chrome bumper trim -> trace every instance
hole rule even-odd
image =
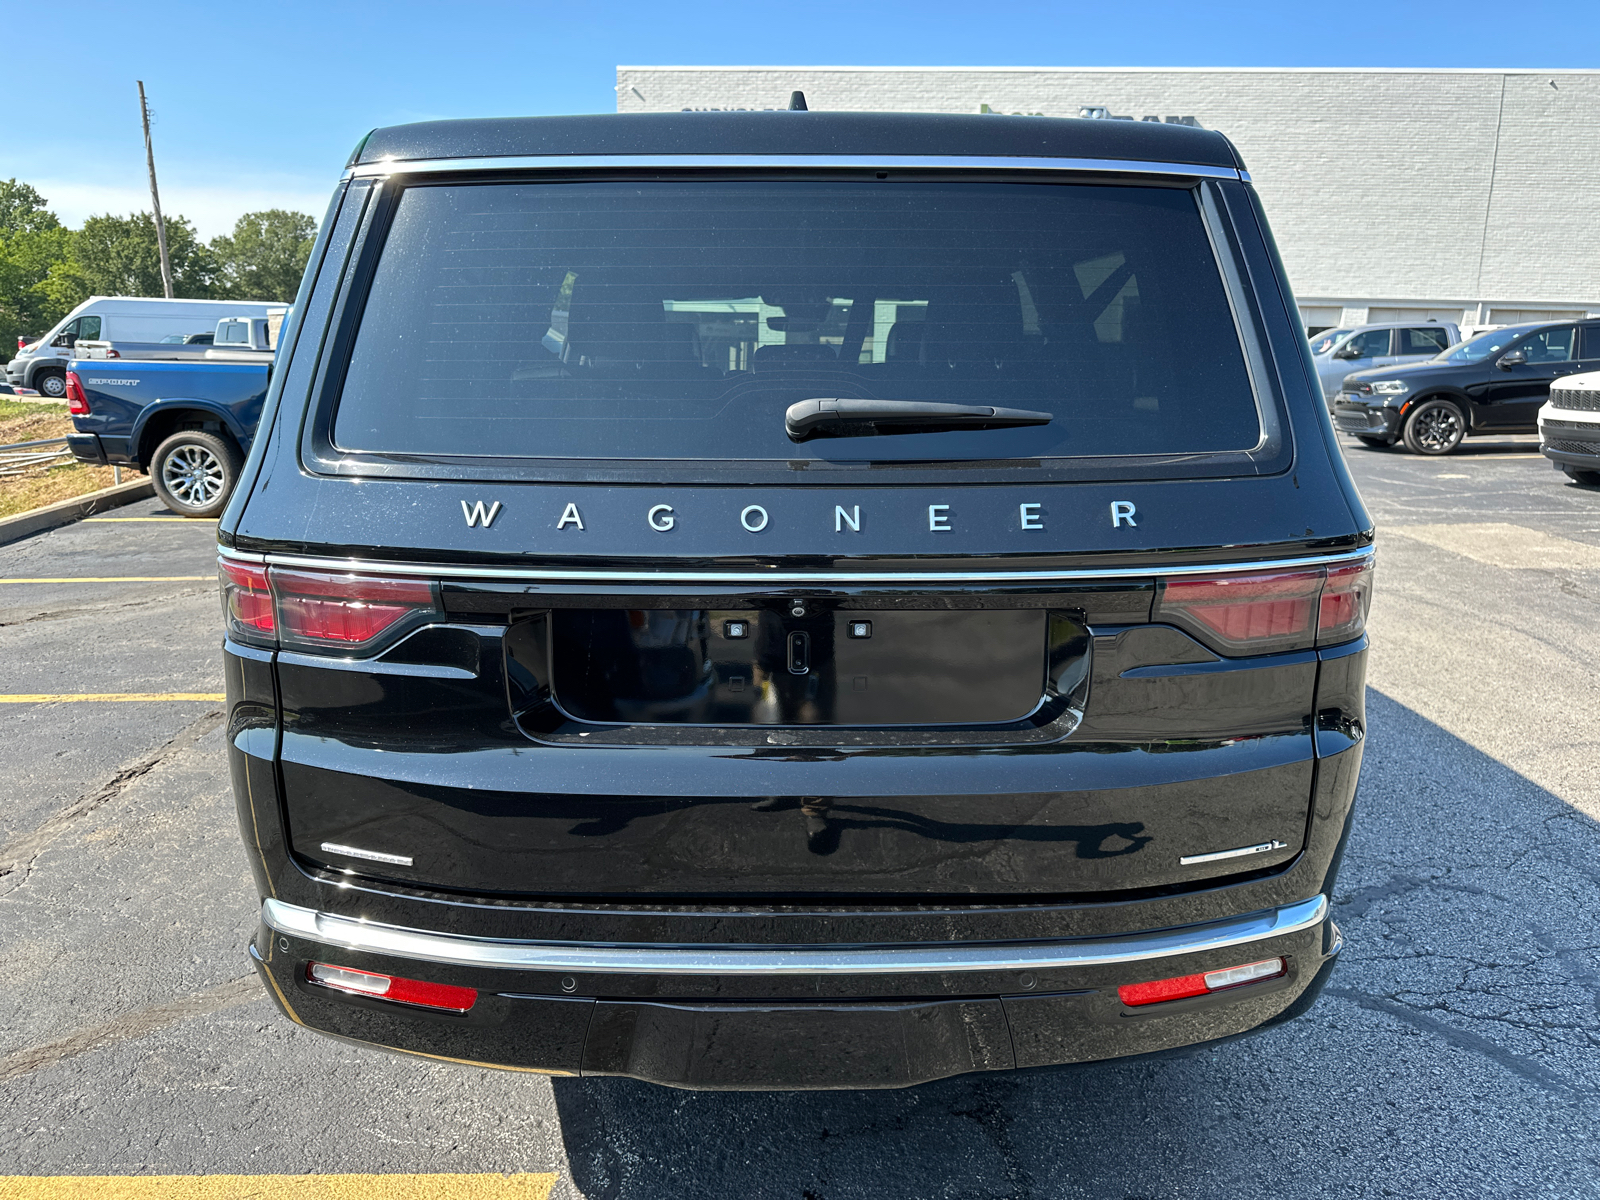
[[[273,931],[350,950],[451,965],[538,971],[613,974],[762,976],[779,975],[878,975],[1088,967],[1133,963],[1237,946],[1316,928],[1328,917],[1328,898],[1319,895],[1297,904],[1202,925],[1118,937],[1035,943],[988,943],[948,945],[833,946],[613,945],[480,939],[419,931],[332,915],[266,898],[261,919]]]
[[[1145,174],[1238,180],[1245,176],[1237,169],[1209,165],[1154,161],[1033,156],[878,155],[732,154],[654,155],[501,156],[424,159],[386,159],[354,165],[345,172],[344,179],[443,172],[522,171],[535,170],[560,172],[597,169],[660,170],[707,168],[728,169],[805,168],[1019,170]]]
[[[885,584],[1051,583],[1090,580],[1114,580],[1207,575],[1341,565],[1371,557],[1373,548],[1319,555],[1206,564],[1124,566],[1108,568],[1001,571],[809,571],[673,571],[642,567],[637,570],[595,570],[482,566],[452,566],[376,560],[251,553],[219,547],[219,557],[230,560],[338,572],[379,572],[385,574],[440,578],[493,579],[563,583],[724,583],[759,587],[778,584],[823,587],[838,584],[880,583]]]

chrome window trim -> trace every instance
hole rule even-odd
[[[846,976],[1076,968],[1136,963],[1239,946],[1313,929],[1328,917],[1329,899],[1320,894],[1297,904],[1196,926],[1115,937],[1044,942],[873,946],[615,945],[482,939],[421,931],[332,915],[269,898],[263,901],[262,921],[275,932],[361,952],[457,966],[600,974],[633,974],[741,976],[808,975]]]
[[[816,586],[875,583],[928,584],[1009,583],[1044,583],[1222,574],[1342,565],[1370,558],[1375,551],[1372,547],[1321,555],[1202,564],[1129,566],[1105,568],[999,571],[808,571],[673,571],[642,567],[636,570],[600,570],[437,565],[362,559],[250,553],[219,546],[219,558],[236,561],[339,572],[365,572],[450,579],[510,580],[561,583],[631,583],[744,584],[760,586],[791,584]]]
[[[1000,170],[1028,170],[1149,174],[1236,180],[1247,177],[1237,169],[1207,165],[1154,161],[1052,157],[924,155],[703,155],[620,155],[510,156],[419,159],[385,159],[348,168],[343,179],[446,172],[519,171],[535,170],[562,171],[607,168],[635,169],[722,168],[854,168]]]

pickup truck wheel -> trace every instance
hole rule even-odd
[[[174,512],[187,517],[208,518],[220,515],[237,481],[242,461],[238,450],[227,440],[214,434],[198,431],[184,431],[172,435],[160,443],[153,457],[151,469],[152,482],[163,503]]]
[[[66,393],[66,380],[64,371],[52,370],[39,373],[35,378],[34,387],[44,395],[56,399],[64,397]]]
[[[1467,428],[1466,418],[1458,406],[1447,400],[1428,400],[1417,406],[1408,416],[1405,424],[1403,436],[1406,447],[1414,453],[1433,456],[1445,455],[1454,451],[1465,436]]]

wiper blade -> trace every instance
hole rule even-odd
[[[796,402],[786,409],[785,426],[790,439],[798,442],[818,437],[844,437],[933,432],[961,429],[995,429],[1049,424],[1051,413],[1000,407],[933,402],[828,398],[816,398]]]

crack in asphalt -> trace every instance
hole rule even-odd
[[[215,588],[208,585],[161,592],[138,600],[104,602],[60,609],[49,609],[31,613],[19,618],[0,618],[0,628],[12,628],[40,621],[66,620],[84,616],[103,617],[107,612],[145,608],[177,599],[214,594]]]
[[[15,1078],[68,1059],[147,1035],[194,1016],[210,1014],[266,997],[256,977],[253,973],[178,999],[146,1007],[44,1044],[16,1052],[0,1060],[0,1081]]]
[[[1508,1050],[1489,1039],[1432,1017],[1394,998],[1375,995],[1354,988],[1326,987],[1323,993],[1347,1000],[1366,1010],[1386,1013],[1422,1031],[1438,1037],[1452,1045],[1483,1057],[1552,1094],[1565,1095],[1575,1090],[1568,1080],[1538,1062]]]
[[[36,829],[0,847],[0,899],[5,898],[26,883],[38,858],[52,842],[84,818],[120,796],[126,788],[175,755],[192,746],[222,723],[223,712],[212,709],[181,730],[153,753],[119,770],[107,784],[55,814]]]

